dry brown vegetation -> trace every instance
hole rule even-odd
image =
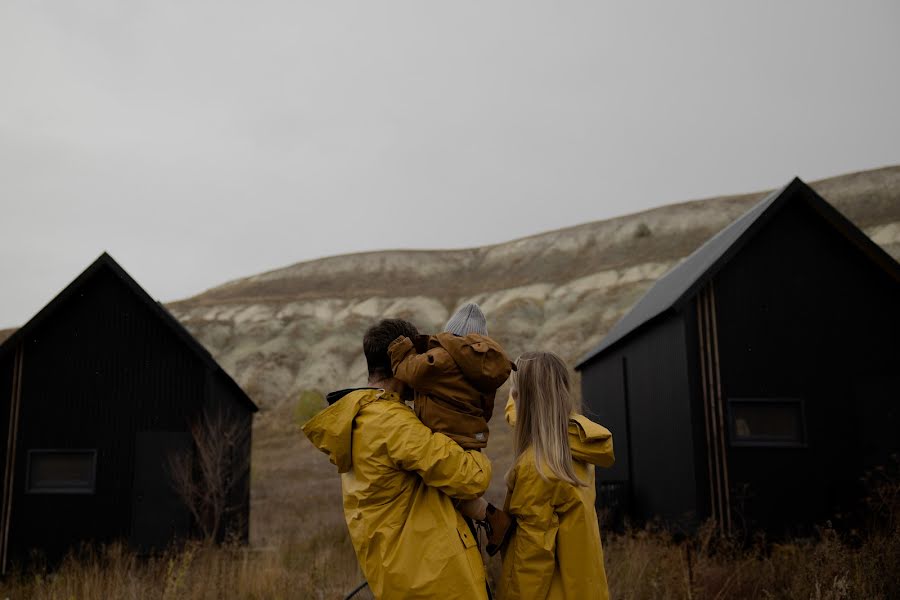
[[[240,450],[246,449],[250,439],[250,432],[244,424],[221,411],[204,411],[198,420],[191,425],[191,432],[193,451],[169,455],[168,468],[173,488],[191,514],[194,522],[208,543],[220,539],[224,534],[229,517],[240,513],[241,503],[234,498],[234,494],[239,491],[249,472],[249,456]]]
[[[771,545],[760,542],[748,548],[732,540],[718,540],[708,528],[692,540],[678,545],[666,534],[643,530],[605,537],[606,562],[612,598],[639,599],[664,598],[706,599],[735,598],[883,599],[896,598],[900,592],[900,531],[873,536],[859,546],[843,542],[835,532],[825,528],[817,540]],[[190,546],[153,559],[139,560],[119,544],[71,556],[54,572],[13,573],[0,587],[0,595],[11,598],[57,599],[86,598],[165,598],[206,599],[231,598],[341,598],[362,580],[343,523],[336,523],[325,511],[314,509],[304,537],[272,547],[256,548]],[[490,572],[497,573],[498,559],[489,559]]]
[[[189,545],[155,558],[139,559],[121,545],[82,549],[69,557],[53,572],[39,567],[24,572],[16,571],[0,584],[0,597],[46,599],[116,598],[203,599],[234,598],[299,598],[322,599],[341,598],[363,580],[350,544],[341,509],[338,477],[334,473],[326,479],[309,482],[302,494],[263,501],[265,509],[254,512],[254,542],[250,547]],[[695,536],[679,541],[667,532],[645,528],[618,534],[603,533],[606,563],[612,598],[643,599],[670,598],[715,600],[729,598],[780,598],[830,600],[859,598],[886,599],[900,597],[900,483],[896,471],[879,471],[870,476],[865,530],[840,535],[825,524],[814,538],[774,544],[762,537],[722,539],[708,524]],[[499,557],[485,559],[491,579],[499,572]]]

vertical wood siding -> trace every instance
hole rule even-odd
[[[10,534],[11,555],[22,558],[35,548],[53,559],[80,542],[103,542],[130,537],[136,434],[148,431],[185,432],[202,407],[207,385],[207,367],[166,324],[108,268],[101,268],[24,340],[26,360],[23,377],[21,416],[14,493],[16,501]],[[86,495],[25,493],[26,452],[38,449],[97,449],[96,494]],[[215,399],[239,406],[230,387],[220,386]],[[6,398],[6,390],[0,390],[0,398]],[[0,386],[6,380],[0,371]],[[246,413],[247,427],[252,417]]]
[[[617,350],[608,353],[584,367],[582,377],[583,393],[591,412],[613,432],[617,464],[606,475],[602,470],[599,475],[630,481],[632,515],[640,520],[658,516],[673,524],[688,524],[694,522],[697,503],[696,471],[694,461],[694,443],[683,315],[677,312],[660,320],[654,327],[638,332]],[[623,363],[627,371],[623,377]]]
[[[719,333],[726,398],[801,398],[805,405],[807,446],[802,448],[729,447],[732,487],[739,526],[751,527],[764,526],[776,533],[793,533],[793,529],[829,519],[859,498],[858,479],[864,469],[898,451],[900,423],[896,400],[900,393],[900,288],[843,237],[816,218],[807,204],[791,203],[717,277]],[[864,423],[861,417],[878,397],[894,397],[894,406],[876,407],[879,422],[893,423],[893,435]]]

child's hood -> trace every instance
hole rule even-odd
[[[434,335],[434,343],[445,349],[460,369],[465,377],[479,390],[486,393],[492,393],[506,381],[515,366],[509,359],[499,343],[489,337],[478,334],[471,334],[464,336],[457,336],[447,332]]]

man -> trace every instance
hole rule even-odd
[[[487,598],[484,568],[476,541],[461,515],[455,510],[451,498],[470,499],[482,495],[491,481],[491,465],[484,453],[464,450],[444,434],[431,432],[403,401],[410,391],[392,375],[388,345],[402,335],[414,340],[418,334],[415,326],[403,320],[387,319],[367,330],[363,342],[368,369],[368,387],[329,393],[329,406],[303,426],[303,431],[315,446],[326,453],[341,473],[345,516],[357,557],[376,599],[413,598],[472,599]]]

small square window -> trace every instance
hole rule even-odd
[[[96,470],[96,450],[29,450],[28,455],[26,489],[27,493],[46,494],[66,493],[75,494],[90,494],[95,492]]]
[[[731,440],[732,445],[738,446],[801,447],[806,445],[804,405],[800,398],[779,398],[777,399],[728,399]]]

